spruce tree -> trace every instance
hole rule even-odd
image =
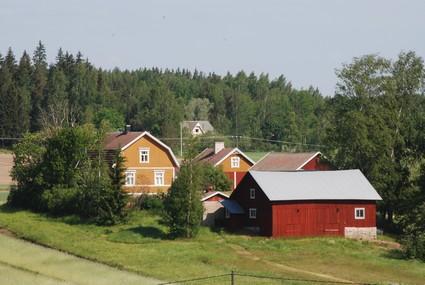
[[[40,40],[33,56],[34,70],[32,74],[32,81],[31,104],[30,123],[30,127],[31,131],[37,131],[41,129],[41,119],[42,101],[44,100],[45,90],[47,82],[47,72],[46,51],[44,46]]]

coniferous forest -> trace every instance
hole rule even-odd
[[[196,71],[143,68],[136,70],[104,70],[92,65],[81,53],[71,54],[60,49],[53,63],[47,63],[45,46],[40,42],[32,54],[25,52],[18,58],[11,48],[0,57],[0,138],[21,138],[26,132],[35,132],[53,127],[67,127],[90,123],[96,126],[106,122],[110,129],[120,129],[126,124],[131,124],[133,130],[146,130],[163,139],[176,149],[182,120],[209,120],[216,129],[216,135],[237,137],[237,142],[244,151],[291,151],[320,150],[335,167],[342,169],[358,168],[365,174],[384,199],[379,206],[381,223],[388,229],[406,233],[407,243],[425,243],[425,72],[423,59],[412,52],[402,52],[394,60],[373,55],[365,55],[340,66],[336,72],[338,80],[333,96],[325,97],[315,88],[298,90],[283,76],[271,78],[266,74],[247,74],[243,72],[223,76]]]

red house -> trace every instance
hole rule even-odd
[[[226,210],[227,225],[231,228],[249,228],[262,235],[275,237],[288,236],[324,236],[329,235],[372,239],[376,237],[376,201],[382,199],[360,170],[343,170],[341,171],[304,171],[280,172],[250,171],[243,179],[228,200],[222,202]]]
[[[331,170],[332,168],[328,162],[324,160],[320,152],[298,153],[286,153],[282,152],[278,153],[272,152],[266,155],[255,164],[251,169],[255,171],[287,171],[310,170]]]

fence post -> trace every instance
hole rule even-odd
[[[234,285],[235,284],[234,280],[235,282],[234,278],[234,274],[235,276],[233,269],[231,272],[231,285]]]

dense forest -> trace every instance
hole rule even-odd
[[[300,151],[307,150],[320,150],[339,169],[360,168],[385,200],[379,205],[382,224],[395,231],[401,231],[414,237],[411,242],[425,241],[425,95],[425,72],[423,59],[412,52],[403,52],[394,60],[372,55],[363,56],[341,66],[337,71],[338,82],[334,96],[324,98],[317,89],[296,90],[284,76],[272,79],[266,74],[255,75],[242,72],[221,76],[212,73],[206,74],[198,71],[149,69],[127,70],[103,70],[94,66],[79,52],[75,55],[59,50],[54,63],[47,64],[45,46],[40,42],[31,56],[25,51],[18,61],[10,48],[4,56],[0,56],[0,138],[20,138],[26,133],[52,128],[80,125],[90,122],[96,126],[107,123],[111,129],[119,129],[131,123],[133,130],[147,130],[167,141],[173,147],[177,147],[180,121],[196,119],[209,120],[216,129],[216,136],[228,136],[245,151],[280,150]]]
[[[322,138],[322,125],[320,121],[324,106],[325,100],[316,89],[297,90],[282,76],[271,81],[265,73],[258,76],[254,74],[247,75],[243,72],[233,75],[220,76],[196,71],[178,70],[142,69],[131,71],[117,69],[106,71],[95,67],[79,53],[75,55],[59,50],[54,64],[47,65],[45,48],[40,41],[32,57],[25,52],[18,62],[10,48],[4,58],[0,56],[1,68],[0,78],[1,84],[0,137],[20,137],[27,131],[33,132],[52,125],[67,125],[87,123],[99,124],[102,119],[106,119],[111,123],[113,128],[122,128],[125,123],[132,125],[133,130],[148,130],[155,135],[164,138],[174,138],[180,136],[179,123],[183,120],[209,120],[220,135],[251,137],[272,140],[286,141],[294,146],[299,143],[318,144]],[[257,140],[254,145],[250,145],[252,140],[244,141],[245,147],[253,150],[279,148],[283,145],[263,145]]]

